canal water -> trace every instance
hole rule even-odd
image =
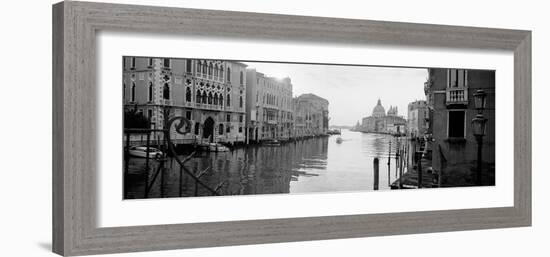
[[[230,152],[212,153],[201,153],[185,163],[185,167],[196,174],[206,170],[201,180],[212,188],[220,187],[220,195],[238,195],[288,193],[301,193],[351,191],[368,191],[373,190],[373,160],[377,157],[380,161],[379,190],[389,190],[389,184],[397,179],[395,155],[395,150],[400,144],[396,138],[389,135],[377,134],[371,134],[342,130],[342,141],[339,145],[336,141],[338,136],[322,137],[287,143],[280,146],[254,146],[243,148],[238,148]],[[148,197],[168,197],[201,196],[212,194],[202,186],[196,186],[194,180],[185,174],[175,160],[171,159],[165,164],[166,168],[161,179],[156,178]],[[130,198],[144,198],[139,192],[144,190],[143,184],[135,183],[129,183]],[[391,159],[390,166],[390,177],[388,181],[388,157],[390,153]],[[133,159],[134,165],[138,162],[143,162],[143,159]],[[150,181],[154,177],[151,173]]]

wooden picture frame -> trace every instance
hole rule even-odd
[[[53,246],[53,251],[62,255],[79,255],[267,243],[420,233],[526,226],[531,226],[531,31],[450,26],[267,14],[97,3],[66,1],[53,5]],[[373,44],[491,50],[514,51],[514,204],[509,207],[334,216],[181,224],[101,228],[96,225],[96,123],[96,33],[100,30],[164,33],[267,40],[343,43],[359,45]]]

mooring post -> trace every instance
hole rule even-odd
[[[401,158],[399,161],[399,189],[402,189],[403,187],[403,165],[405,165],[405,148],[407,147],[405,144],[401,150]]]
[[[128,190],[129,185],[128,185],[129,165],[129,157],[130,159],[129,151],[130,145],[129,147],[130,141],[130,133],[127,133],[126,136],[126,147],[124,153],[124,174],[123,185],[124,197],[127,198]]]
[[[422,156],[422,152],[421,151],[417,151],[416,153],[415,151],[415,157],[417,164],[418,183],[418,188],[422,188],[422,169],[421,160]]]
[[[147,175],[149,171],[149,162],[150,156],[149,152],[150,144],[150,132],[147,132],[146,141],[146,169],[145,171]]]
[[[162,162],[162,167],[160,171],[160,197],[163,198],[165,197],[164,183],[165,181],[164,174],[166,169],[165,164],[165,159],[163,159]]]
[[[179,175],[179,197],[182,197],[183,195],[182,186],[183,188],[183,166],[180,166]]]
[[[126,132],[126,140],[125,157],[125,173],[128,173],[129,165],[129,157],[130,139],[130,135],[132,135],[128,132],[127,134]]]
[[[390,169],[391,163],[390,165],[391,161],[391,138],[389,142],[388,156],[388,160],[387,164],[388,168],[388,186],[390,186],[390,171],[391,173]]]
[[[374,190],[378,190],[379,188],[379,160],[378,158],[374,158],[373,164],[374,166]]]
[[[395,177],[397,177],[397,175],[399,167],[399,159],[401,155],[401,150],[396,144],[396,148],[395,165]]]
[[[407,172],[409,169],[410,162],[411,154],[410,156],[411,145],[409,140],[407,143],[407,155],[406,162]]]

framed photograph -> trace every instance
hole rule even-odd
[[[513,227],[531,226],[531,31],[389,22],[67,1],[53,5],[53,251],[64,256],[374,236]]]

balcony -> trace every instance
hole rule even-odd
[[[446,88],[446,105],[467,105],[468,103],[468,88],[464,87],[457,87],[455,88]]]
[[[213,110],[223,111],[224,109],[224,107],[220,105],[209,104],[199,103],[195,103],[193,107],[200,109],[204,109]]]
[[[269,119],[265,122],[268,124],[272,125],[276,125],[277,124],[277,120],[273,119]]]

